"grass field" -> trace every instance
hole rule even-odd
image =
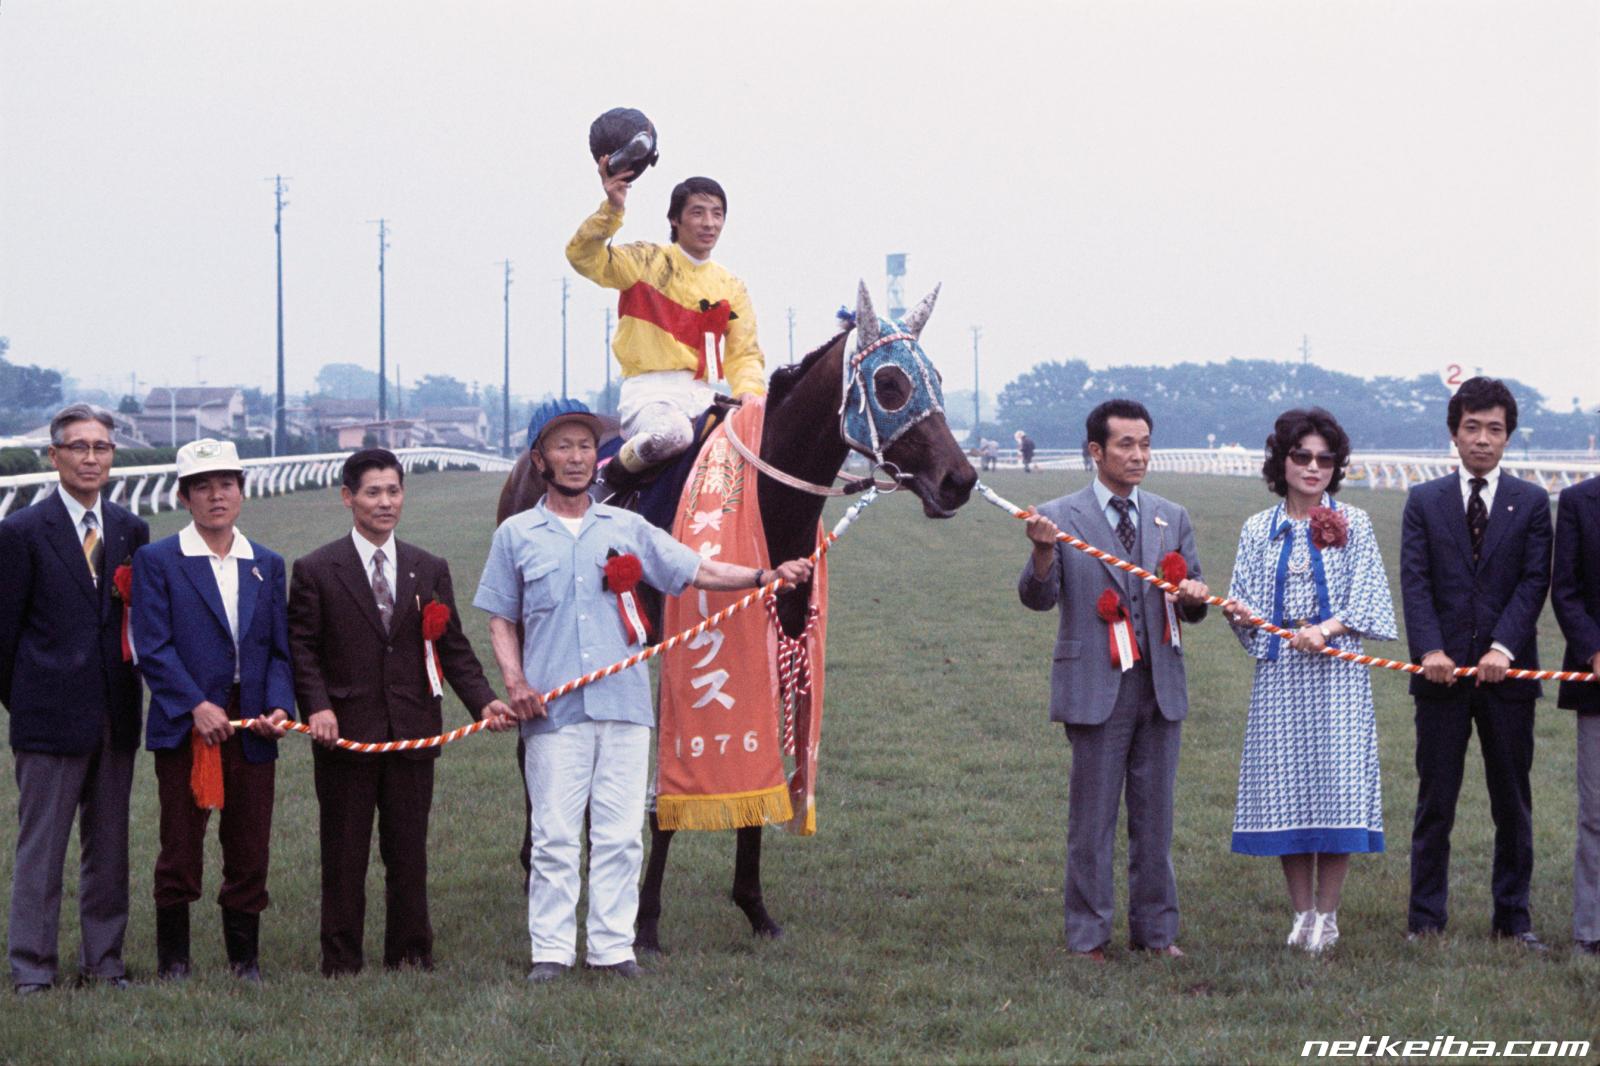
[[[536,990],[523,985],[528,949],[516,851],[523,813],[510,736],[481,734],[453,746],[439,762],[431,848],[437,971],[326,981],[317,975],[318,860],[308,741],[289,736],[279,765],[270,908],[263,922],[264,989],[243,989],[226,977],[216,907],[195,907],[196,978],[179,988],[153,984],[154,775],[141,756],[134,794],[133,911],[126,952],[135,985],[129,992],[62,991],[0,1010],[0,1059],[11,1062],[397,1062],[601,1061],[1278,1062],[1299,1059],[1302,1041],[1384,1036],[1484,1040],[1600,1038],[1600,961],[1569,953],[1574,727],[1550,694],[1540,706],[1535,767],[1535,928],[1557,949],[1544,960],[1489,940],[1491,828],[1475,743],[1455,830],[1451,934],[1421,946],[1403,942],[1414,775],[1411,711],[1401,674],[1376,677],[1389,853],[1355,860],[1341,913],[1342,939],[1332,958],[1314,959],[1281,946],[1291,917],[1276,861],[1235,856],[1227,850],[1251,667],[1217,615],[1188,631],[1191,705],[1178,781],[1174,854],[1183,915],[1182,961],[1131,956],[1119,923],[1108,966],[1093,967],[1063,952],[1061,890],[1069,746],[1045,714],[1054,617],[1022,609],[1013,588],[1027,549],[1020,524],[977,499],[950,522],[927,522],[909,496],[876,503],[834,551],[827,710],[816,838],[767,834],[766,901],[790,935],[758,943],[730,902],[732,835],[680,833],[668,874],[663,957],[648,980],[626,983],[583,975]],[[412,478],[402,536],[450,557],[459,593],[469,599],[488,547],[498,476],[455,473]],[[1190,507],[1208,580],[1224,588],[1241,521],[1271,499],[1258,481],[1156,476],[1149,487]],[[292,559],[349,528],[335,494],[325,490],[248,503],[240,527]],[[1350,489],[1345,499],[1372,512],[1393,583],[1402,494]],[[1088,475],[993,475],[1000,493],[1026,504],[1081,487]],[[15,831],[15,788],[0,788],[0,900],[9,890]],[[375,857],[369,884],[368,959],[381,959],[381,870]],[[76,948],[76,900],[68,892],[61,945],[69,977]],[[1540,634],[1546,662],[1558,659],[1559,635],[1547,612]],[[467,611],[468,628],[485,662],[491,662],[482,615]],[[219,866],[212,837],[205,899],[214,898]],[[172,533],[179,521],[162,515],[153,532]],[[1404,658],[1404,642],[1371,648]],[[453,700],[446,721],[465,720]]]

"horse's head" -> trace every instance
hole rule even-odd
[[[921,500],[927,517],[949,517],[968,500],[977,476],[947,425],[943,411],[942,379],[917,341],[938,296],[937,286],[899,324],[876,316],[865,284],[861,283],[858,295],[855,349],[844,358],[840,430],[847,443],[880,465],[889,465]]]

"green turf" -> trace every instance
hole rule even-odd
[[[1175,856],[1187,960],[1131,957],[1120,915],[1108,967],[1094,968],[1063,953],[1061,896],[1069,748],[1045,714],[1053,617],[1022,609],[1013,588],[1027,550],[1020,524],[977,499],[952,521],[927,522],[909,496],[876,503],[836,549],[818,836],[807,840],[767,834],[766,901],[790,934],[778,943],[756,941],[730,902],[731,834],[679,834],[669,871],[663,934],[670,953],[631,985],[582,975],[538,990],[523,986],[528,949],[516,854],[522,804],[509,736],[481,734],[455,745],[439,761],[431,847],[436,973],[367,974],[331,984],[317,975],[318,863],[309,752],[304,737],[287,737],[279,769],[270,908],[263,925],[264,989],[242,989],[226,977],[215,907],[195,907],[196,978],[180,988],[152,983],[155,790],[149,758],[141,757],[134,787],[133,910],[126,953],[136,984],[130,992],[62,991],[0,1010],[0,1059],[20,1062],[993,1061],[1268,1062],[1298,1059],[1302,1042],[1388,1034],[1413,1039],[1585,1039],[1596,1035],[1600,961],[1568,952],[1573,817],[1573,721],[1548,698],[1541,704],[1535,767],[1535,928],[1557,948],[1546,960],[1488,940],[1491,836],[1486,795],[1474,744],[1455,834],[1452,934],[1421,946],[1403,942],[1410,814],[1414,795],[1411,712],[1402,675],[1376,677],[1389,853],[1355,860],[1341,913],[1342,939],[1333,958],[1313,959],[1281,946],[1291,918],[1276,861],[1232,855],[1227,848],[1251,666],[1217,617],[1189,630],[1191,710],[1177,786]],[[460,594],[469,599],[489,543],[498,476],[455,473],[412,478],[402,535],[450,558]],[[1259,483],[1241,479],[1156,476],[1149,487],[1190,507],[1208,579],[1224,587],[1241,520],[1271,500]],[[292,558],[348,529],[334,492],[248,501],[241,528]],[[1371,510],[1393,581],[1402,494],[1352,488],[1345,499]],[[1081,487],[1087,475],[993,475],[997,490],[1025,504]],[[16,790],[0,788],[0,899],[9,889]],[[368,959],[381,958],[381,870],[375,857],[369,887]],[[75,896],[64,904],[62,946],[69,977],[76,945]],[[467,610],[468,630],[488,663],[487,634],[479,613]],[[1547,615],[1540,636],[1547,662],[1558,657],[1558,633]],[[212,840],[205,891],[214,896],[219,864]],[[162,515],[154,533],[171,533],[179,520]],[[1373,648],[1403,658],[1403,643]],[[452,700],[446,721],[466,720]]]

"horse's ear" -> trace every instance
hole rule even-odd
[[[869,292],[864,281],[859,281],[858,302],[856,318],[857,342],[858,350],[866,347],[875,341],[880,335],[879,320],[873,307]]]
[[[914,337],[918,338],[930,315],[942,285],[938,285],[914,307],[903,323],[903,327]]]

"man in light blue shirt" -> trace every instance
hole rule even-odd
[[[540,693],[633,655],[615,592],[605,587],[606,563],[615,556],[634,556],[645,581],[668,596],[688,589],[731,590],[758,587],[774,576],[798,586],[811,578],[810,560],[791,560],[771,572],[705,558],[633,513],[593,502],[587,493],[595,478],[600,421],[581,402],[564,400],[545,403],[535,414],[529,433],[533,464],[546,481],[547,493],[537,505],[506,520],[496,531],[474,604],[489,613],[494,653],[526,744],[524,775],[531,805],[532,864],[528,884],[532,983],[555,980],[576,962],[576,908],[580,887],[579,855],[585,807],[590,811],[590,876],[586,965],[630,978],[641,973],[633,954],[651,727],[654,720],[647,669],[640,663],[545,704]]]

